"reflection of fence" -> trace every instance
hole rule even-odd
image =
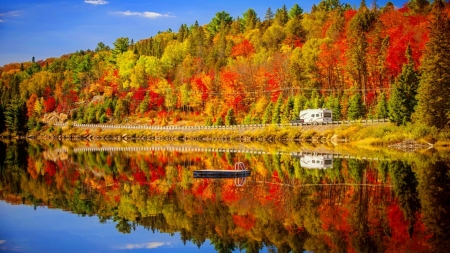
[[[285,127],[289,126],[293,127],[304,126],[327,125],[335,125],[358,124],[377,124],[389,122],[389,119],[368,119],[366,120],[350,120],[327,122],[322,123],[314,122],[305,122],[303,123],[299,122],[283,124],[244,124],[240,125],[218,126],[162,126],[140,125],[129,125],[107,124],[72,124],[73,127],[84,128],[91,128],[114,129],[144,130],[163,130],[167,131],[180,130],[186,131],[199,130],[209,130],[226,129],[230,130],[235,129],[260,128],[264,128],[270,126],[274,126]],[[57,123],[53,126],[66,126],[66,123]]]
[[[76,153],[81,152],[131,152],[154,151],[165,151],[188,152],[207,152],[230,153],[260,154],[271,154],[290,155],[296,157],[301,157],[305,155],[324,155],[334,158],[352,159],[365,160],[389,160],[389,159],[380,157],[376,157],[353,155],[344,153],[332,152],[313,152],[309,151],[293,152],[288,152],[280,151],[272,152],[263,150],[249,149],[235,149],[213,148],[204,148],[184,146],[150,146],[128,147],[112,147],[105,146],[101,147],[83,147],[75,148],[72,150]],[[59,148],[53,150],[56,152],[68,152],[67,148]]]

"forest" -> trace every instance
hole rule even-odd
[[[332,0],[323,0],[306,13],[298,4],[288,8],[284,5],[275,10],[268,9],[262,18],[251,8],[235,18],[225,11],[216,13],[208,24],[182,24],[176,33],[171,29],[139,41],[124,37],[117,38],[111,47],[100,41],[94,50],[81,50],[58,57],[19,63],[10,63],[0,68],[0,131],[18,135],[41,129],[43,116],[53,112],[66,115],[69,121],[81,123],[134,123],[154,125],[222,125],[266,123],[286,123],[298,117],[299,111],[308,108],[328,108],[333,110],[333,120],[377,118],[388,118],[397,125],[419,124],[440,129],[448,127],[450,120],[450,33],[450,4],[446,1],[412,0],[397,8],[390,1],[384,6],[377,6],[376,1],[369,5],[363,0],[358,8]]]

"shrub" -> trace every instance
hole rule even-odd
[[[108,118],[107,118],[106,114],[102,114],[99,119],[100,124],[101,123],[103,123],[107,122]]]

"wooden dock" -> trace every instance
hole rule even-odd
[[[197,170],[195,171],[194,172],[194,178],[238,178],[247,177],[251,174],[250,170]]]

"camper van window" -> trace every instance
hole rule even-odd
[[[316,117],[319,117],[319,114],[316,114]]]
[[[324,117],[332,117],[331,113],[327,112],[325,112],[324,115]]]
[[[312,160],[312,163],[315,163],[315,160]]]
[[[311,117],[314,117],[314,114],[312,114]]]

